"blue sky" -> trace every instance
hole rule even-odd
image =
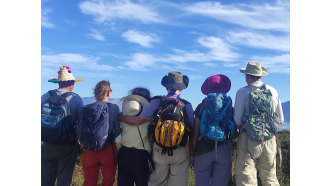
[[[120,98],[127,95],[129,90],[137,86],[147,87],[153,95],[165,94],[165,88],[160,84],[161,78],[170,71],[179,71],[188,76],[190,80],[188,88],[183,91],[182,97],[192,102],[194,109],[204,96],[200,90],[201,85],[208,76],[219,74],[225,74],[231,79],[232,85],[229,95],[234,99],[237,90],[246,85],[243,74],[238,71],[249,61],[255,60],[260,62],[271,74],[263,78],[264,82],[269,84],[278,90],[282,102],[290,101],[290,2],[282,0],[274,1],[262,1],[258,0],[248,1],[159,1],[155,0],[127,1],[84,1],[42,0],[41,5],[41,93],[57,88],[57,84],[47,83],[48,79],[57,78],[57,72],[60,66],[65,65],[70,66],[75,78],[83,78],[84,81],[76,83],[74,91],[85,97],[92,96],[92,89],[98,81],[105,79],[110,81],[113,90],[111,98]]]

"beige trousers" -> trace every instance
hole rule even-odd
[[[189,166],[189,157],[185,147],[179,147],[173,151],[173,156],[168,156],[168,154],[162,155],[162,149],[158,145],[154,143],[153,146],[153,160],[155,164],[155,171],[150,175],[150,179],[147,186],[160,186],[164,185],[166,178],[168,181],[168,186],[188,186]]]
[[[276,176],[276,136],[268,140],[264,141],[264,146],[262,146],[262,143],[257,141],[252,140],[248,137],[246,132],[242,132],[238,138],[237,151],[237,157],[235,163],[235,178],[236,186],[257,186],[257,169],[263,186],[280,186]]]

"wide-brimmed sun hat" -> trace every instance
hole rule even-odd
[[[261,66],[260,62],[252,61],[250,63],[249,61],[246,67],[247,68],[242,68],[241,67],[240,72],[247,74],[249,74],[255,76],[266,76],[268,75],[268,71],[263,67]]]
[[[143,97],[138,95],[130,95],[125,97],[122,103],[122,112],[124,116],[137,116],[141,114],[144,109],[148,106],[149,102]]]
[[[204,95],[208,95],[210,93],[226,93],[230,90],[231,86],[231,82],[229,78],[226,76],[221,74],[217,74],[209,77],[206,79],[201,87],[201,90]]]
[[[48,80],[48,82],[56,83],[61,82],[65,82],[72,81],[76,82],[83,81],[83,79],[75,79],[69,67],[70,66],[62,66],[58,72],[58,77],[57,79],[55,78]]]
[[[162,78],[161,83],[163,86],[169,89],[181,90],[187,88],[189,83],[189,79],[186,75],[182,75],[182,73],[180,72],[169,72],[168,75],[166,75]]]

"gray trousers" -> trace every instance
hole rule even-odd
[[[41,146],[41,186],[54,186],[57,178],[57,186],[70,186],[72,180],[72,176],[77,157],[79,149],[78,144],[61,145],[57,145],[44,143]]]
[[[200,155],[196,155],[194,159],[194,170],[195,176],[196,186],[228,186],[230,180],[232,175],[232,145],[229,143],[217,146],[217,160],[215,157],[215,150]]]
[[[173,156],[168,156],[168,154],[162,155],[162,149],[155,142],[153,145],[153,160],[155,164],[155,168],[154,172],[150,175],[150,179],[147,186],[161,186],[165,185],[166,178],[168,182],[168,186],[188,186],[189,164],[189,156],[187,152],[185,147],[179,146],[177,149],[173,150]]]

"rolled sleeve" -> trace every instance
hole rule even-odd
[[[284,116],[282,108],[282,106],[279,96],[277,99],[278,101],[277,106],[275,110],[276,115],[279,117],[280,124],[283,124],[284,122]]]
[[[239,89],[236,94],[234,109],[234,120],[237,127],[241,127],[243,123],[242,120],[242,119],[244,115],[246,99],[248,98],[247,95],[247,93],[244,93],[244,89],[242,88],[243,89]]]

